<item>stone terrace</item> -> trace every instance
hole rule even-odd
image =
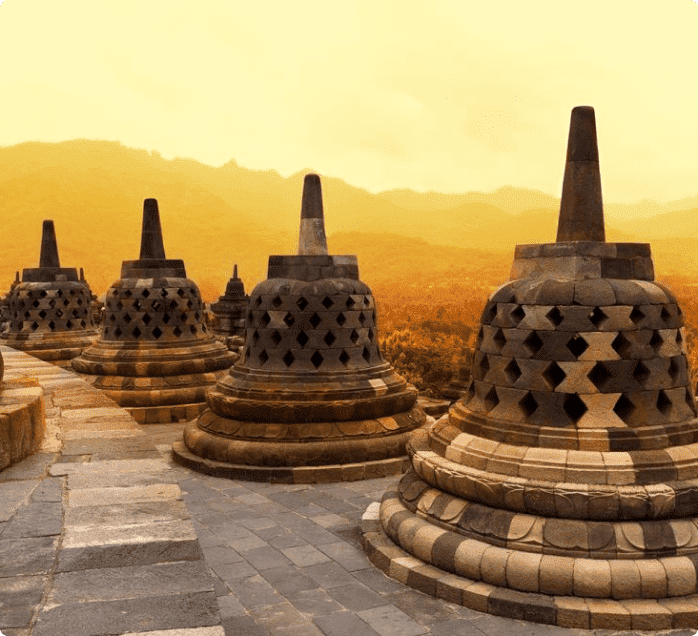
[[[2,346],[7,379],[23,374],[36,377],[44,390],[48,431],[41,452],[0,473],[0,631],[6,636],[106,636],[126,634],[144,636],[414,636],[514,635],[575,636],[632,632],[570,630],[495,617],[435,599],[389,579],[370,564],[360,548],[359,522],[365,509],[398,481],[398,477],[324,485],[273,485],[204,476],[174,464],[171,458],[171,442],[181,439],[183,424],[140,426],[110,400],[72,373]],[[689,635],[691,629],[662,633]]]

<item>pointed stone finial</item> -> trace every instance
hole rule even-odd
[[[18,283],[20,282],[20,276],[19,271],[16,271],[15,282]]]
[[[237,264],[234,264],[234,266],[233,279],[238,280],[238,269]]]
[[[84,270],[81,266],[79,269],[79,279],[80,281],[84,281],[85,279],[84,274]]]
[[[605,242],[605,235],[598,150],[594,109],[589,106],[578,106],[572,110],[557,236],[557,242],[576,241],[590,241]]]
[[[60,268],[60,264],[57,245],[54,223],[52,220],[43,220],[42,237],[39,268]]]
[[[140,255],[141,260],[153,259],[162,260],[166,259],[164,247],[157,200],[153,198],[144,199],[142,233]]]
[[[320,177],[316,174],[306,174],[304,181],[301,215],[301,220],[298,255],[327,255],[328,251],[324,223],[324,218]]]

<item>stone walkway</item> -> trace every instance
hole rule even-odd
[[[42,452],[0,473],[0,631],[7,636],[105,636],[131,634],[154,636],[442,636],[575,636],[634,632],[568,630],[490,616],[432,598],[389,579],[370,564],[361,549],[358,524],[365,509],[397,481],[396,477],[338,484],[308,485],[272,485],[207,477],[176,465],[171,458],[171,442],[180,439],[184,424],[139,426],[123,411],[71,373],[2,347],[8,377],[19,372],[38,376],[45,393],[49,431]],[[689,629],[663,633],[689,635]]]

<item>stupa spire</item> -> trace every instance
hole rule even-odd
[[[238,269],[237,264],[234,264],[234,266],[233,279],[237,280],[238,278]]]
[[[141,260],[151,259],[166,260],[161,227],[157,200],[153,198],[144,199],[142,233],[140,255]]]
[[[324,217],[320,177],[316,174],[306,174],[304,181],[302,200],[301,219],[298,255],[328,255],[328,251],[324,223]]]
[[[557,242],[576,241],[592,241],[605,242],[605,235],[603,209],[595,117],[594,109],[589,106],[579,106],[572,109],[557,236]]]
[[[42,237],[39,268],[60,268],[60,263],[59,259],[55,229],[53,220],[43,220]]]

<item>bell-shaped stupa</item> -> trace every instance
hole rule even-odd
[[[402,379],[383,358],[379,349],[374,298],[368,286],[359,280],[357,257],[329,255],[326,244],[320,178],[312,173],[305,177],[301,216],[299,252],[296,256],[269,256],[268,279],[257,285],[250,296],[246,319],[246,342],[241,358],[207,395],[209,409],[184,429],[184,443],[174,444],[175,455],[184,463],[203,472],[238,478],[295,482],[354,480],[402,472],[406,467],[405,443],[411,431],[425,423],[426,416],[416,404],[417,390]]]
[[[516,247],[510,281],[494,292],[485,306],[472,363],[472,380],[467,393],[435,425],[415,432],[408,445],[412,466],[396,488],[368,510],[363,520],[364,544],[373,562],[391,575],[422,590],[484,612],[567,627],[651,630],[698,626],[698,424],[687,363],[682,314],[675,297],[664,285],[655,282],[649,244],[605,242],[594,111],[590,106],[573,109],[556,243]]]
[[[3,344],[25,352],[45,361],[64,367],[70,367],[70,361],[93,343],[98,334],[93,323],[90,301],[90,291],[84,281],[78,279],[77,268],[61,268],[53,220],[44,220],[43,225],[39,268],[23,269],[21,279],[14,282],[8,294],[7,303],[8,328],[1,336]]]
[[[224,295],[220,296],[217,302],[212,304],[210,308],[215,320],[211,330],[213,334],[224,339],[237,336],[244,337],[245,333],[245,316],[249,297],[245,292],[243,281],[238,276],[238,267],[235,263],[233,274],[227,283]]]
[[[99,339],[73,362],[73,369],[131,413],[139,423],[166,423],[195,417],[205,408],[205,392],[233,362],[233,355],[209,333],[205,320],[204,307],[198,287],[187,277],[183,260],[166,259],[156,199],[146,199],[144,205],[140,259],[122,262],[121,277],[107,290],[104,316]]]

